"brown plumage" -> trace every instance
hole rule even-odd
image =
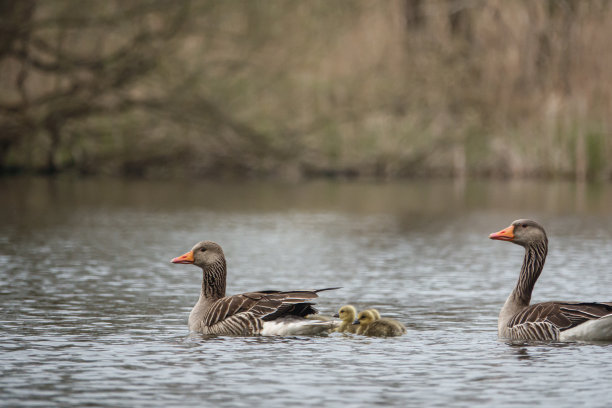
[[[543,227],[534,221],[524,219],[515,221],[508,227],[496,233],[490,234],[491,239],[507,241],[523,246],[525,250],[525,257],[516,287],[508,298],[500,313],[498,323],[498,333],[500,337],[521,340],[538,340],[542,341],[555,340],[612,340],[612,303],[570,302],[547,302],[530,305],[532,290],[543,268],[547,254],[548,240]]]
[[[173,259],[172,263],[193,264],[203,268],[203,277],[200,298],[189,315],[189,330],[206,334],[227,335],[289,335],[322,333],[334,327],[337,323],[304,319],[305,316],[317,313],[311,301],[318,297],[317,293],[322,291],[336,289],[332,288],[313,290],[281,291],[271,290],[244,293],[225,297],[226,275],[226,261],[220,245],[210,241],[204,241],[195,245],[192,250],[181,256]]]

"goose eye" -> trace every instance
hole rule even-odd
[[[522,228],[526,228],[527,226],[527,224],[522,224]]]
[[[200,252],[205,252],[206,250],[206,248],[202,248],[201,247]]]

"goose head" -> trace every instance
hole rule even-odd
[[[373,315],[375,320],[379,320],[381,319],[381,315],[379,311],[377,309],[371,308],[373,309],[367,309],[367,310],[372,312]]]
[[[345,305],[340,308],[337,314],[334,315],[334,317],[338,317],[343,321],[349,322],[352,323],[354,319],[355,320],[357,313],[356,308],[351,305]]]
[[[360,312],[357,318],[354,322],[354,324],[359,324],[363,326],[365,326],[369,325],[374,322],[376,318],[374,314],[371,310],[365,310],[361,312]]]
[[[193,264],[202,268],[206,268],[207,266],[216,265],[225,260],[222,248],[216,243],[209,241],[202,241],[195,245],[191,250],[184,254],[171,260],[172,263],[179,264]]]
[[[489,239],[508,241],[526,247],[542,242],[547,242],[547,236],[542,226],[533,220],[525,219],[520,219],[515,221],[509,226],[499,231],[489,235]]]

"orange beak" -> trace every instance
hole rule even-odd
[[[510,226],[498,232],[490,234],[489,237],[490,239],[506,241],[512,241],[514,238],[514,227],[515,226],[511,225]]]
[[[182,255],[171,260],[172,263],[179,264],[193,264],[194,260],[193,253],[194,252],[190,251]]]

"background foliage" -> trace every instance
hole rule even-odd
[[[1,0],[0,9],[0,168],[3,173],[29,171],[168,177],[183,175],[203,177],[232,176],[297,178],[313,176],[407,177],[435,176],[567,177],[581,179],[612,179],[612,54],[609,43],[612,33],[612,3],[605,0],[428,0],[369,1],[365,0],[177,1]]]

